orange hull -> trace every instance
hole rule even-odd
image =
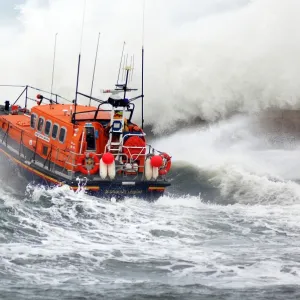
[[[144,194],[163,193],[166,186],[170,185],[165,178],[171,167],[170,157],[164,153],[158,152],[146,143],[145,135],[142,129],[131,121],[133,109],[129,104],[124,105],[121,100],[106,102],[112,106],[111,110],[100,110],[101,103],[98,107],[70,104],[61,104],[53,103],[50,99],[49,104],[40,102],[28,112],[22,114],[18,113],[12,113],[0,115],[1,153],[9,157],[23,169],[53,184],[60,184],[65,181],[76,188],[76,177],[81,181],[86,180],[86,185],[88,190],[111,196],[115,194],[120,195],[116,190],[129,191]],[[152,165],[156,162],[162,162],[160,166]],[[38,99],[43,100],[44,96],[38,95]],[[130,113],[129,118],[124,117],[126,113]],[[108,190],[107,186],[114,187]],[[143,187],[137,190],[137,186]],[[127,195],[124,191],[121,195]],[[152,160],[153,155],[157,158]],[[162,156],[158,160],[157,156]],[[155,167],[158,171],[154,172]]]

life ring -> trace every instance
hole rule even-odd
[[[163,159],[165,159],[164,167],[159,170],[159,175],[166,175],[169,171],[171,167],[171,157],[166,153],[162,153],[161,155]]]
[[[88,153],[86,154],[80,155],[77,161],[78,169],[80,172],[86,175],[92,175],[97,173],[99,169],[99,159],[95,153]],[[94,162],[94,167],[90,170],[89,170],[85,167],[84,162],[86,158],[92,158]]]

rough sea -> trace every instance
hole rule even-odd
[[[50,89],[70,100],[74,99],[78,53],[82,51],[79,91],[89,95],[94,67],[97,36],[101,32],[93,96],[106,99],[100,91],[114,88],[117,78],[123,42],[127,42],[123,54],[135,65],[129,88],[138,88],[137,96],[141,93],[141,47],[145,45],[145,124],[153,127],[151,145],[172,155],[172,169],[168,176],[172,184],[158,201],[151,203],[131,198],[118,202],[89,197],[83,191],[76,193],[65,187],[49,189],[28,183],[13,170],[9,171],[0,166],[0,300],[97,300],[101,299],[224,300],[300,300],[300,117],[294,127],[277,117],[275,129],[256,121],[254,115],[270,108],[295,110],[300,107],[300,33],[300,0],[145,0],[145,7],[142,0],[0,0],[0,84],[30,85],[46,90]],[[8,99],[13,103],[23,90],[11,92],[0,89],[1,105]],[[141,102],[136,101],[137,118],[140,123]],[[122,70],[119,83],[125,79]],[[78,102],[88,104],[80,97]]]
[[[173,154],[173,170],[170,176],[172,184],[167,193],[156,202],[152,203],[132,198],[119,202],[104,200],[85,195],[84,191],[76,193],[65,187],[58,187],[50,190],[28,184],[14,172],[2,174],[0,204],[0,299],[184,299],[300,299],[300,257],[299,253],[300,239],[300,187],[295,181],[283,178],[298,166],[294,159],[300,151],[297,145],[288,150],[268,144],[266,140],[250,134],[248,118],[238,117],[214,125],[190,128],[152,142]],[[176,143],[181,139],[185,139],[185,143]]]

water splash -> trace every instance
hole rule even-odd
[[[299,27],[298,11],[300,7],[299,1],[263,0],[257,1],[227,0],[221,5],[218,0],[188,1],[164,1],[154,0],[147,3],[146,12],[146,42],[145,89],[146,123],[153,123],[157,132],[166,131],[180,121],[187,122],[200,118],[209,121],[229,116],[236,111],[255,112],[271,107],[299,107],[300,86],[299,81],[299,57],[300,39],[294,29]],[[74,95],[79,38],[78,34],[81,24],[81,2],[53,0],[44,6],[32,0],[27,0],[21,7],[18,21],[15,26],[0,27],[5,34],[2,41],[0,61],[4,71],[0,72],[0,81],[7,83],[27,83],[49,90],[51,80],[53,40],[54,34],[58,32],[56,76],[54,83],[54,90],[72,99]],[[87,6],[82,55],[82,65],[80,87],[80,91],[88,91],[90,87],[94,53],[94,46],[100,27],[102,34],[99,55],[99,62],[95,80],[95,96],[103,97],[99,89],[111,87],[115,83],[122,44],[126,39],[128,52],[136,54],[136,71],[132,85],[140,88],[140,61],[138,57],[141,44],[142,4],[139,0],[121,1],[104,1],[90,0]]]

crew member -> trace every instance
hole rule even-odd
[[[115,119],[122,119],[123,115],[123,111],[115,111],[114,118]],[[127,131],[129,130],[128,127],[128,122],[127,118],[124,118],[124,124],[123,131]]]
[[[115,111],[114,117],[112,118],[117,119],[122,119],[123,115],[123,112],[121,111]],[[124,122],[123,131],[129,131],[128,125],[128,121],[127,118],[124,118]],[[109,122],[106,127],[105,130],[105,134],[108,135],[111,127],[111,122]]]

